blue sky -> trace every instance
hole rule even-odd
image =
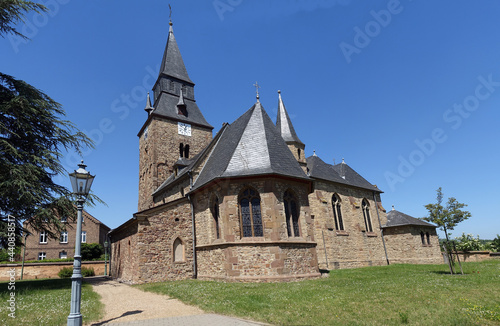
[[[276,118],[279,88],[300,139],[306,144],[307,157],[315,152],[327,163],[339,163],[342,159],[369,181],[383,190],[382,203],[388,211],[393,204],[400,211],[415,217],[426,216],[425,204],[434,203],[438,186],[443,188],[445,198],[452,196],[467,204],[472,216],[452,231],[453,238],[465,231],[489,240],[500,233],[498,174],[500,127],[500,43],[498,39],[500,2],[492,0],[472,1],[377,0],[365,1],[343,0],[253,0],[171,1],[174,32],[191,79],[196,83],[195,94],[199,106],[208,122],[218,131],[223,122],[232,122],[255,103],[254,82],[259,82],[261,102],[270,116]],[[24,80],[44,91],[65,108],[69,119],[96,141],[96,148],[83,153],[87,169],[97,175],[92,190],[109,205],[90,208],[89,212],[113,229],[128,220],[137,209],[138,185],[138,132],[146,119],[145,106],[146,96],[156,79],[168,32],[168,1],[90,1],[46,0],[53,12],[39,16],[29,13],[27,23],[18,28],[32,39],[28,43],[12,36],[0,41],[0,71]],[[69,152],[62,160],[66,169],[73,170],[80,158]],[[56,180],[70,188],[69,179],[64,175]]]

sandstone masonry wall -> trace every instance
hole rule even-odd
[[[311,211],[314,216],[315,236],[318,244],[317,252],[320,269],[327,269],[350,268],[387,264],[381,236],[380,225],[386,223],[387,217],[380,203],[380,196],[376,193],[377,205],[375,205],[372,191],[317,180],[315,184],[315,191],[309,195],[309,201],[311,205]],[[336,230],[333,212],[332,197],[335,193],[340,198],[341,210],[344,227],[344,230]],[[370,216],[373,232],[366,231],[362,209],[362,199],[368,200]]]

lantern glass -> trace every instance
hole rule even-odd
[[[91,186],[95,177],[91,175],[91,173],[85,170],[86,165],[83,164],[83,160],[79,165],[79,169],[74,171],[74,172],[69,174],[74,194],[81,196],[86,196],[89,194]]]

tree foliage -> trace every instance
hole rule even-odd
[[[448,230],[453,230],[457,224],[471,217],[471,213],[462,209],[468,205],[460,203],[453,197],[449,197],[445,207],[442,205],[443,197],[442,188],[440,187],[437,191],[437,204],[429,204],[425,206],[429,213],[429,216],[425,217],[424,220],[435,224],[442,230],[445,232],[446,239],[449,241]]]
[[[470,251],[478,251],[486,249],[477,235],[476,239],[472,234],[467,234],[463,233],[462,236],[458,237],[457,236],[454,240],[457,242],[456,246],[458,250],[467,252]]]
[[[98,259],[104,254],[104,249],[102,245],[97,243],[82,243],[81,246],[81,254],[82,260],[87,261]]]
[[[91,139],[77,129],[73,123],[64,119],[65,113],[60,104],[38,89],[21,80],[0,72],[0,241],[2,245],[6,235],[7,219],[11,216],[15,218],[17,235],[21,234],[23,221],[28,220],[29,225],[36,230],[44,230],[52,237],[57,237],[62,227],[59,218],[63,216],[76,217],[76,210],[69,190],[53,181],[53,177],[66,171],[60,162],[63,151],[75,150],[79,154],[84,147],[93,146]],[[48,10],[42,5],[29,1],[1,0],[0,5],[0,35],[13,34],[23,37],[13,26],[24,19],[26,13],[30,11],[38,12]],[[96,196],[91,197],[89,202],[93,205],[93,199],[100,201]]]
[[[8,34],[13,34],[21,37],[27,40],[27,37],[18,31],[14,26],[21,22],[25,22],[24,21],[25,14],[31,11],[34,11],[38,13],[45,12],[48,10],[44,5],[36,3],[31,1],[13,0],[2,0],[0,3],[0,35],[3,37]]]

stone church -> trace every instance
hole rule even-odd
[[[370,183],[344,162],[334,165],[327,164],[315,154],[305,158],[305,146],[293,126],[282,99],[278,93],[278,112],[275,125],[256,96],[256,102],[234,122],[224,124],[214,136],[213,127],[207,122],[195,100],[194,83],[188,76],[171,24],[158,78],[153,88],[153,105],[148,93],[145,121],[139,132],[139,190],[138,213],[111,232],[111,275],[118,280],[137,283],[193,278],[235,281],[283,281],[319,277],[322,270],[359,267],[392,263],[442,263],[435,226],[396,211],[386,212],[381,203],[381,189]]]

